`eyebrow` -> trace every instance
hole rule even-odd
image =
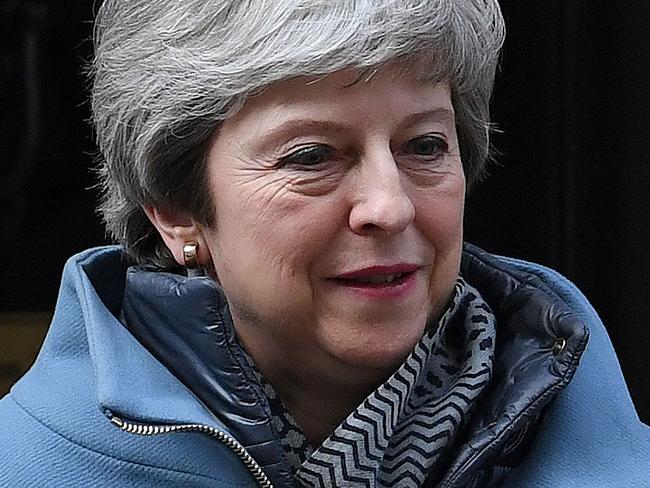
[[[270,141],[285,138],[293,133],[306,131],[316,133],[320,132],[337,133],[344,133],[352,129],[352,127],[338,122],[321,120],[305,119],[293,119],[270,129],[262,137],[262,144],[266,144]],[[455,120],[455,115],[453,109],[445,107],[438,108],[411,114],[401,121],[398,127],[402,128],[424,122],[432,119],[436,119],[453,125]]]
[[[294,119],[281,124],[278,126],[271,129],[264,134],[263,139],[267,141],[285,137],[294,133],[303,131],[314,132],[330,132],[343,133],[350,129],[350,127],[336,122],[328,121],[323,121],[308,119]]]
[[[444,122],[454,124],[455,122],[455,113],[453,109],[444,107],[434,109],[416,113],[409,115],[400,123],[399,127],[402,128],[406,127],[434,119],[440,120]]]

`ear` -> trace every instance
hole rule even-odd
[[[212,258],[205,239],[202,226],[194,221],[190,214],[186,212],[169,209],[160,209],[149,206],[143,206],[143,209],[149,219],[159,233],[166,246],[170,251],[176,261],[179,265],[184,266],[185,262],[183,252],[183,247],[189,243],[197,243],[197,258],[199,266],[204,267],[212,265]]]

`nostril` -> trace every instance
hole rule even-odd
[[[415,217],[415,208],[410,196],[398,182],[385,182],[381,184],[376,184],[358,193],[354,198],[349,217],[349,225],[353,232],[360,234],[380,231],[391,234],[397,234],[405,230],[413,221]]]
[[[361,226],[361,230],[364,232],[369,233],[376,231],[381,230],[380,226],[374,223],[366,223]]]
[[[377,234],[392,235],[402,233],[410,224],[412,220],[402,219],[392,219],[388,218],[384,219],[378,218],[376,219],[369,219],[365,222],[361,223],[350,223],[350,226],[353,231],[358,234]]]

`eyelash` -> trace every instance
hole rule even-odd
[[[332,159],[334,150],[329,146],[322,144],[318,144],[299,148],[293,152],[281,158],[278,164],[282,167],[291,166],[307,169],[315,168],[327,161]],[[432,134],[428,134],[410,140],[405,144],[403,152],[408,155],[414,155],[418,157],[423,157],[429,160],[436,160],[444,156],[449,150],[447,142],[440,136]],[[436,149],[434,153],[430,154],[418,154],[414,145],[421,142],[432,143],[436,143]],[[311,157],[316,156],[318,160],[310,161],[299,159]]]
[[[407,155],[415,155],[419,157],[425,157],[434,160],[438,159],[448,153],[449,149],[448,143],[439,135],[432,134],[429,134],[409,140],[406,144],[405,151]],[[436,143],[436,151],[430,154],[418,154],[414,146],[416,144],[421,142],[432,143]]]
[[[314,145],[301,148],[280,159],[280,166],[293,166],[305,168],[315,167],[332,158],[333,149],[328,146],[320,144],[322,145]],[[316,161],[311,162],[303,160],[302,162],[298,159],[316,155],[319,156],[319,152],[321,157]]]

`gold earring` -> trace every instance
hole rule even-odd
[[[195,269],[198,265],[198,257],[197,255],[198,243],[194,242],[186,242],[183,247],[183,253],[184,263],[185,267],[189,269]]]

